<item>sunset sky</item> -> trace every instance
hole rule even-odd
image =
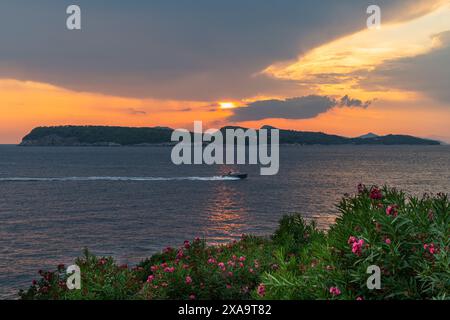
[[[175,128],[191,128],[194,120],[201,120],[210,128],[231,124],[254,127],[266,125],[299,130],[324,132],[348,136],[356,136],[372,132],[379,134],[408,134],[450,142],[450,0],[394,0],[376,1],[354,0],[327,1],[279,0],[200,0],[120,1],[116,0],[52,1],[2,0],[0,4],[0,143],[16,143],[35,126],[67,125],[169,126]],[[71,4],[80,5],[82,12],[82,31],[66,30],[66,7]],[[371,4],[380,5],[382,12],[382,27],[378,30],[368,29],[366,8]]]

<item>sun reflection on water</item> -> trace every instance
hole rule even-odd
[[[239,238],[249,226],[248,225],[248,208],[245,207],[244,194],[237,189],[232,183],[226,183],[214,186],[214,190],[212,192],[213,196],[206,209],[207,214],[205,226],[203,231],[208,240],[209,243],[216,244],[230,241]]]

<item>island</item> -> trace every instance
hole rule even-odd
[[[175,129],[164,127],[128,127],[106,126],[54,126],[52,127],[39,127],[35,128],[28,134],[23,139],[19,146],[131,146],[173,145],[176,143],[171,141],[172,133]],[[425,139],[407,135],[391,135],[379,136],[371,133],[363,136],[354,138],[328,134],[320,132],[311,132],[279,129],[280,135],[280,144],[315,145],[440,145],[440,141]],[[276,128],[269,126],[263,126],[261,129],[271,130]],[[227,126],[219,129],[223,131],[229,128],[239,128]]]

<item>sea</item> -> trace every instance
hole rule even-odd
[[[261,176],[259,165],[228,166],[224,165],[174,165],[171,160],[171,148],[165,147],[22,147],[3,144],[0,148],[0,299],[16,299],[18,291],[28,287],[40,269],[52,269],[60,263],[71,265],[86,247],[96,255],[113,256],[119,263],[133,265],[166,247],[182,245],[183,241],[199,237],[204,238],[213,245],[238,239],[244,234],[267,236],[274,232],[282,215],[301,214],[308,220],[314,220],[320,228],[327,229],[339,214],[336,206],[343,195],[355,193],[358,184],[375,185],[389,185],[419,196],[425,193],[450,193],[450,146],[280,146],[280,172],[273,176]],[[245,181],[221,177],[229,171],[241,171],[250,175]]]

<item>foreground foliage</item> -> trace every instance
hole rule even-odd
[[[216,247],[209,246],[202,240],[187,241],[179,248],[168,248],[132,268],[117,265],[112,258],[96,257],[87,252],[75,262],[81,268],[82,290],[68,290],[66,284],[67,277],[64,266],[60,265],[56,271],[48,272],[40,271],[41,279],[34,282],[27,291],[20,291],[22,299],[236,299],[423,299],[448,299],[450,294],[450,204],[446,195],[411,197],[395,189],[359,186],[357,195],[344,197],[338,206],[341,215],[328,232],[320,231],[312,224],[308,224],[299,216],[288,216],[283,218],[278,229],[270,239],[245,236],[239,241]],[[369,289],[367,283],[374,266],[380,273],[381,289]]]

